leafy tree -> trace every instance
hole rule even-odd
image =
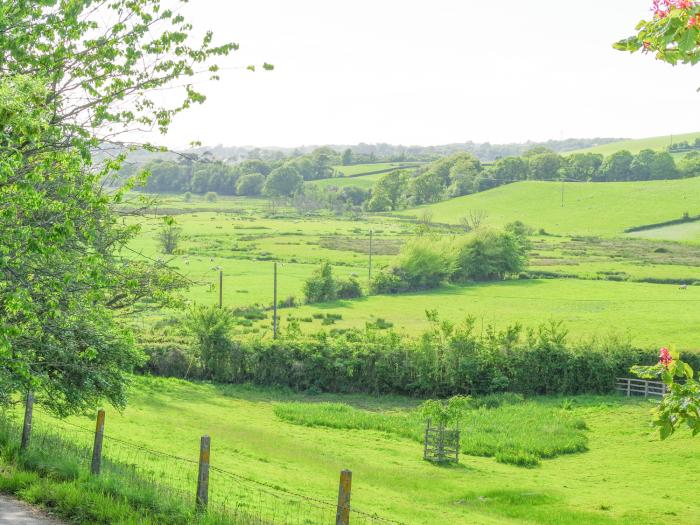
[[[680,161],[679,166],[679,171],[683,177],[691,177],[700,176],[700,151],[691,151]]]
[[[213,46],[209,32],[200,44],[192,46],[189,23],[155,0],[95,2],[84,0],[66,2],[17,0],[0,6],[0,195],[0,403],[9,403],[17,393],[35,391],[39,402],[60,415],[93,408],[103,398],[120,407],[125,403],[126,373],[141,361],[142,355],[134,349],[129,333],[113,313],[120,310],[120,318],[147,307],[173,303],[168,293],[182,285],[182,280],[159,264],[123,257],[138,227],[126,226],[113,208],[125,199],[131,184],[111,195],[103,192],[102,181],[114,176],[125,155],[93,165],[92,151],[131,129],[154,127],[164,132],[176,114],[205,98],[186,81],[202,68],[216,77],[216,67],[209,59],[235,50],[235,45]],[[187,84],[180,97],[161,103],[151,95],[154,90],[174,86],[175,82]]]
[[[454,255],[448,242],[436,238],[425,236],[407,243],[402,249],[394,270],[407,283],[410,290],[428,289],[438,287],[447,280],[454,270]]]
[[[402,170],[396,170],[381,177],[374,185],[372,191],[372,196],[368,202],[367,207],[369,211],[381,211],[394,210],[398,209],[405,200],[408,183],[408,176],[406,172]]]
[[[175,252],[182,236],[182,228],[176,225],[174,221],[171,217],[168,217],[158,234],[158,239],[162,252],[169,255]]]
[[[205,194],[205,200],[208,202],[215,202],[218,200],[218,196],[216,192],[210,191]]]
[[[680,353],[666,348],[661,348],[659,354],[659,362],[653,366],[634,366],[631,370],[634,374],[645,379],[660,379],[667,387],[669,392],[664,396],[660,404],[655,407],[654,412],[655,416],[654,425],[658,427],[661,439],[666,439],[683,426],[687,426],[695,437],[700,431],[700,384],[694,377],[694,371],[690,365],[680,360]]]
[[[537,180],[554,180],[559,178],[559,171],[562,165],[562,158],[556,153],[550,151],[546,151],[541,153],[531,154],[529,157],[529,178]]]
[[[479,281],[500,280],[507,276],[521,272],[525,268],[527,261],[526,246],[512,233],[481,229],[477,231],[457,248],[457,269],[453,276],[453,280],[475,280]]]
[[[490,169],[490,173],[493,178],[498,181],[511,182],[523,180],[527,179],[528,175],[528,161],[519,157],[507,157],[502,159],[497,160]]]
[[[674,179],[679,178],[680,174],[676,166],[673,156],[667,152],[661,151],[655,153],[655,154],[650,167],[650,178],[655,180],[662,179]]]
[[[353,154],[352,150],[349,148],[345,150],[344,151],[342,155],[342,165],[347,166],[353,164]]]
[[[184,320],[184,329],[193,337],[196,355],[201,361],[209,378],[218,381],[229,381],[232,374],[232,369],[238,363],[234,363],[236,356],[236,344],[231,340],[230,333],[234,320],[230,311],[213,306],[201,306],[190,309]]]
[[[290,164],[286,164],[273,170],[267,178],[263,187],[263,192],[266,196],[273,197],[289,197],[299,192],[302,188],[304,180],[295,166]]]
[[[629,179],[643,181],[652,179],[651,169],[656,153],[654,150],[648,149],[644,149],[636,155],[630,165],[630,174]]]
[[[261,194],[265,180],[265,176],[260,173],[253,173],[244,175],[239,178],[236,187],[236,192],[238,195],[249,196],[257,196]]]
[[[603,162],[603,155],[591,153],[574,153],[564,158],[563,165],[563,175],[565,179],[581,181],[590,181],[595,179]]]
[[[325,260],[312,274],[305,282],[303,288],[303,292],[307,303],[327,302],[336,299],[336,285],[333,277],[331,264]]]
[[[649,20],[642,20],[637,25],[635,34],[614,44],[614,48],[622,51],[652,53],[658,59],[674,65],[681,63],[694,65],[700,61],[700,6],[696,1],[682,0],[653,0],[653,17]]]
[[[595,180],[600,181],[624,181],[629,179],[631,171],[631,165],[634,158],[632,154],[626,150],[621,150],[606,157]]]

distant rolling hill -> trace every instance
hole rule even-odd
[[[678,219],[686,212],[692,215],[700,215],[700,177],[688,179],[657,181],[597,183],[568,183],[531,181],[515,183],[472,195],[465,196],[434,204],[396,212],[401,215],[419,218],[429,213],[433,222],[457,224],[472,210],[487,210],[486,225],[502,226],[511,221],[520,220],[537,229],[542,228],[551,233],[610,236],[623,234],[626,228]],[[562,208],[562,187],[564,195],[564,205]]]
[[[670,135],[638,139],[634,139],[612,142],[601,145],[569,152],[567,153],[584,152],[601,153],[599,154],[608,155],[620,150],[627,150],[634,154],[644,149],[664,150],[672,143],[676,143],[686,141],[690,143],[694,142],[696,138],[700,138],[700,132],[690,133],[670,136]]]

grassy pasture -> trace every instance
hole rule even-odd
[[[319,188],[326,188],[333,187],[337,188],[352,187],[356,187],[367,190],[371,189],[377,181],[380,178],[386,174],[380,173],[382,174],[373,174],[369,175],[337,177],[305,182],[305,185],[318,187]]]
[[[487,210],[486,225],[500,226],[515,220],[520,220],[537,229],[543,228],[549,233],[605,236],[622,235],[626,228],[678,219],[687,211],[691,216],[700,212],[700,177],[680,180],[608,183],[567,183],[528,181],[515,183],[479,193],[398,212],[398,216],[420,217],[426,212],[432,213],[432,221],[443,223],[456,224],[472,210]],[[564,191],[564,205],[562,208],[562,187]]]
[[[339,172],[346,177],[352,177],[370,173],[374,173],[379,171],[397,169],[405,167],[412,167],[420,165],[420,162],[391,162],[387,163],[371,163],[351,165],[345,166],[341,165],[333,166],[333,169]]]
[[[459,286],[453,285],[421,293],[373,296],[356,300],[305,306],[294,310],[292,315],[302,318],[329,312],[342,315],[342,319],[335,322],[336,327],[362,326],[380,317],[411,333],[417,333],[427,328],[426,310],[437,310],[443,319],[459,321],[468,316],[476,317],[477,322],[501,328],[517,322],[527,327],[535,327],[550,320],[563,321],[573,337],[585,337],[612,334],[630,338],[633,343],[640,345],[676,344],[680,349],[696,349],[700,343],[697,333],[697,309],[700,304],[700,287],[691,287],[681,291],[677,285],[600,281],[586,281],[574,279],[549,279],[545,280],[520,280]]]
[[[659,239],[677,241],[683,241],[696,243],[700,241],[700,222],[692,222],[687,223],[661,227],[632,233],[631,232],[630,236],[647,239]]]
[[[353,470],[353,504],[361,509],[410,524],[513,524],[517,523],[568,524],[616,524],[697,523],[700,506],[694,496],[696,471],[700,464],[700,442],[683,433],[662,444],[648,426],[649,402],[629,400],[615,396],[584,396],[571,399],[564,414],[561,398],[534,398],[525,404],[541,421],[514,417],[509,406],[487,412],[494,420],[476,414],[463,429],[476,438],[482,432],[487,444],[495,441],[487,437],[498,421],[506,428],[495,429],[502,440],[508,431],[527,446],[568,441],[558,422],[582,420],[588,429],[571,433],[574,442],[584,436],[587,451],[559,456],[532,470],[500,463],[480,453],[481,446],[475,438],[478,455],[462,455],[459,467],[441,468],[422,461],[422,447],[412,436],[403,436],[386,424],[410,413],[417,400],[393,397],[321,395],[313,396],[239,386],[194,385],[175,380],[134,378],[131,403],[123,413],[108,408],[106,434],[186,457],[196,457],[199,436],[205,433],[212,435],[212,465],[319,499],[335,501],[338,473],[343,467]],[[349,419],[329,416],[319,402],[343,403],[342,411],[356,415]],[[290,410],[306,420],[290,423]],[[75,418],[71,421],[90,427],[90,419]],[[362,419],[375,422],[368,425],[361,424]]]
[[[577,150],[573,152],[589,152],[609,155],[617,151],[623,150],[627,150],[634,154],[644,149],[665,150],[670,144],[685,141],[692,143],[696,138],[700,138],[700,132],[689,133],[670,136],[661,136],[627,140],[609,143],[603,145]]]

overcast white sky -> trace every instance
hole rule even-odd
[[[271,62],[276,66],[273,72],[224,71],[221,81],[198,86],[209,96],[206,104],[178,117],[168,136],[154,140],[178,148],[196,139],[207,145],[293,146],[314,144],[374,142],[427,145],[469,141],[499,143],[579,137],[640,137],[700,130],[700,67],[672,66],[655,61],[651,56],[632,55],[612,50],[612,42],[630,35],[638,20],[649,15],[651,0],[429,0],[192,0],[183,11],[199,29],[212,29],[220,39],[236,41],[242,46],[225,65]]]

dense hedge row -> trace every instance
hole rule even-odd
[[[209,349],[195,343],[191,348],[182,344],[150,343],[145,349],[150,358],[143,371],[150,373],[237,383],[243,382],[288,387],[300,391],[391,393],[421,396],[448,396],[458,394],[482,394],[505,391],[527,394],[561,394],[602,393],[612,391],[617,377],[630,375],[629,368],[636,364],[651,364],[657,361],[657,350],[635,348],[624,341],[612,338],[571,343],[560,325],[552,324],[527,332],[516,326],[500,331],[489,329],[482,333],[471,320],[457,327],[433,318],[433,327],[417,339],[395,332],[368,329],[310,335],[287,334],[277,339],[227,339],[226,345],[219,341]]]

